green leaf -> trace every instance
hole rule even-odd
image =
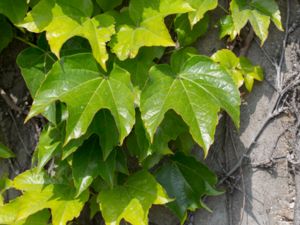
[[[120,142],[122,143],[124,138],[129,134],[134,122],[135,115],[134,106],[134,99],[130,79],[128,72],[115,65],[113,69],[108,77],[101,73],[98,68],[96,63],[91,54],[79,54],[62,58],[59,62],[55,63],[53,67],[37,93],[30,111],[27,120],[32,117],[42,112],[53,102],[59,100],[66,103],[69,114],[66,127],[66,135],[65,144],[71,140],[78,138],[84,134],[98,110],[106,108],[110,110],[114,118],[120,134]]]
[[[113,9],[118,6],[122,4],[123,0],[96,0],[97,4],[100,6],[103,11],[108,11]]]
[[[100,139],[100,144],[102,150],[103,158],[105,161],[107,158],[116,146],[118,145],[119,141],[119,136],[118,129],[116,125],[113,117],[109,111],[104,109],[105,110],[100,110],[96,115],[92,124],[91,125],[92,132],[98,135]]]
[[[239,93],[229,74],[220,66],[207,57],[201,56],[192,56],[179,66],[159,65],[152,67],[150,71],[150,78],[141,96],[141,109],[143,121],[152,141],[155,133],[159,125],[162,121],[166,112],[171,109],[181,116],[184,121],[189,127],[191,133],[194,139],[204,150],[205,154],[207,154],[209,147],[213,142],[215,130],[218,120],[218,113],[221,108],[225,109],[232,118],[236,125],[239,126],[239,112],[240,98]],[[177,73],[173,68],[180,69]],[[182,62],[179,56],[178,62]]]
[[[0,3],[0,14],[4,14],[7,17],[14,23],[18,23],[18,22],[22,21],[27,11],[27,5],[26,0],[1,0]]]
[[[251,1],[243,0],[232,0],[230,4],[230,9],[232,17],[235,33],[239,34],[241,29],[245,26],[248,20],[252,26],[255,33],[261,39],[261,43],[264,43],[268,35],[268,30],[270,23],[271,19],[279,29],[282,30],[280,11],[279,10],[277,4],[274,0],[249,0]]]
[[[139,110],[136,110],[136,122],[134,128],[126,140],[126,145],[130,154],[136,157],[140,160],[138,161],[143,161],[147,156],[151,154],[149,147],[150,145],[149,139],[145,130],[142,119],[141,118],[141,114]]]
[[[12,27],[3,16],[0,15],[0,48],[0,54],[2,50],[7,47],[10,42],[12,41],[13,37],[13,31]]]
[[[49,126],[44,128],[39,138],[39,142],[36,148],[37,154],[38,163],[37,167],[39,171],[46,165],[53,156],[57,150],[61,148],[61,143],[62,137],[61,130],[57,127]]]
[[[220,21],[220,38],[222,38],[226,36],[227,35],[229,35],[231,41],[233,41],[238,34],[238,31],[236,30],[235,29],[233,22],[232,16],[228,15],[226,16],[221,18]]]
[[[197,11],[193,11],[188,13],[188,17],[190,22],[191,27],[192,27],[200,21],[204,16],[206,12],[212,10],[216,8],[218,4],[218,0],[188,0],[189,4]]]
[[[238,88],[242,86],[245,82],[246,87],[249,92],[251,91],[253,86],[254,80],[262,81],[263,79],[263,72],[260,66],[253,66],[252,64],[247,58],[243,57],[239,58],[231,51],[227,49],[223,49],[218,51],[210,57],[214,60],[214,61],[219,63],[226,68],[228,72],[232,77],[234,81]]]
[[[109,41],[111,36],[115,33],[114,26],[114,21],[112,17],[104,14],[91,18],[93,7],[91,0],[72,0],[71,2],[64,0],[42,0],[36,5],[19,26],[23,27],[30,31],[39,33],[45,31],[46,31],[46,36],[52,51],[58,58],[60,54],[60,50],[65,42],[69,39],[75,36],[79,36],[87,39],[91,46],[94,57],[104,70],[106,70],[106,63],[108,56],[105,43]]]
[[[0,158],[5,158],[5,159],[9,158],[13,158],[17,156],[9,149],[9,148],[4,145],[0,143]]]
[[[187,2],[183,0],[154,0],[150,1],[146,0],[131,0],[129,6],[129,10],[124,12],[120,15],[116,15],[117,24],[121,24],[117,29],[118,31],[116,36],[111,43],[112,51],[117,55],[120,60],[124,60],[128,58],[134,58],[138,53],[140,48],[144,46],[175,46],[175,45],[164,23],[164,18],[169,15],[179,13],[185,13],[193,10]]]
[[[115,151],[106,161],[102,160],[102,154],[101,149],[99,144],[99,140],[96,136],[92,136],[86,141],[83,144],[73,155],[73,162],[72,166],[74,182],[75,186],[77,190],[77,196],[78,196],[89,187],[94,179],[99,175],[112,187],[114,181],[115,159]]]
[[[162,188],[149,173],[145,171],[142,171],[137,173],[130,176],[126,182],[122,186],[118,186],[110,190],[105,190],[99,193],[98,199],[100,203],[101,211],[107,225],[118,225],[122,218],[133,225],[148,225],[148,213],[150,208],[152,204],[164,204],[170,201]]]
[[[210,57],[214,60],[214,61],[219,63],[227,69],[229,73],[232,77],[234,81],[238,88],[242,86],[244,82],[244,78],[241,71],[237,68],[239,65],[240,61],[238,57],[231,51],[227,49],[223,49],[218,51]]]
[[[201,202],[201,198],[205,195],[216,195],[221,194],[214,189],[217,182],[217,178],[215,174],[211,171],[204,165],[196,160],[192,157],[188,157],[181,153],[177,153],[177,154],[171,157],[171,161],[161,167],[157,173],[157,179],[161,185],[165,188],[168,194],[171,198],[175,198],[175,201],[168,203],[167,206],[183,221],[186,216],[187,210],[194,210],[202,206]]]
[[[244,75],[244,77],[245,85],[248,91],[251,92],[253,87],[254,80],[262,81],[264,78],[263,71],[261,67],[259,66],[253,66],[253,64],[247,58],[243,57],[241,57],[240,60],[240,66],[241,70]]]
[[[26,219],[22,220],[12,224],[13,225],[48,225],[48,222],[50,218],[50,214],[48,210],[42,210],[30,216]]]
[[[101,161],[102,157],[101,156],[101,151],[99,143],[99,139],[96,137],[92,136],[89,140],[85,141],[81,147],[73,154],[72,167],[74,183],[77,190],[77,196],[78,196],[89,187],[98,174],[100,169],[101,169],[99,165]]]
[[[131,77],[131,80],[134,86],[141,90],[144,88],[146,82],[149,77],[149,73],[148,72],[152,65],[154,65],[154,64],[153,60],[161,58],[164,52],[164,48],[162,47],[154,47],[148,48],[145,47],[141,48],[137,56],[133,59],[128,59],[124,61],[117,60],[117,64],[119,65],[130,73]]]
[[[168,143],[172,140],[176,140],[179,135],[189,130],[186,124],[182,121],[181,117],[177,115],[174,111],[168,111],[165,115],[164,119],[158,128],[155,134],[153,142],[150,147],[151,151],[151,153],[157,153],[165,155],[166,154],[172,154],[172,150],[170,149]]]
[[[88,199],[88,193],[84,192],[81,196],[75,199],[75,189],[70,186],[67,182],[50,179],[44,172],[38,173],[34,170],[29,170],[17,176],[13,182],[15,188],[23,191],[23,194],[0,208],[0,224],[11,224],[19,222],[40,211],[47,208],[51,209],[52,219],[53,225],[64,225],[68,222],[79,216],[84,204]]]
[[[18,55],[17,62],[17,63],[21,70],[22,75],[30,92],[33,97],[35,96],[36,92],[42,83],[46,76],[46,75],[51,68],[53,64],[56,60],[54,56],[49,52],[46,50],[35,48],[28,48],[24,50]]]
[[[208,28],[209,22],[209,18],[210,17],[206,16],[203,18],[191,28],[190,23],[189,25],[188,15],[186,14],[182,14],[178,16],[177,16],[174,22],[175,29],[180,46],[184,47],[185,46],[190,45],[196,41],[197,39],[205,34]]]

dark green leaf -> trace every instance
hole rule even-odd
[[[157,174],[157,178],[158,180],[166,190],[168,194],[171,198],[175,198],[175,201],[168,203],[167,206],[183,221],[186,216],[187,210],[194,210],[202,206],[200,199],[205,195],[212,195],[221,194],[213,189],[217,182],[217,178],[214,173],[209,170],[206,166],[201,163],[197,161],[192,157],[188,157],[181,153],[179,153],[171,157],[171,161],[161,167]]]
[[[4,17],[0,15],[0,54],[2,50],[7,47],[10,42],[12,41],[13,37],[13,31],[12,27]],[[0,10],[1,12],[1,8]]]
[[[1,0],[0,3],[0,14],[4,14],[6,16],[14,23],[18,23],[22,21],[27,11],[27,5],[26,0]]]
[[[175,29],[180,46],[184,47],[190,45],[196,41],[197,39],[205,34],[208,28],[209,22],[209,18],[210,17],[206,16],[203,18],[191,28],[190,23],[188,19],[188,15],[187,14],[184,14],[177,16],[174,22]]]

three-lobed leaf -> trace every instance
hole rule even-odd
[[[106,44],[115,32],[114,25],[114,20],[111,16],[104,14],[98,15],[92,18],[91,18],[93,7],[93,3],[89,0],[74,0],[70,1],[62,0],[42,0],[29,12],[23,22],[18,25],[32,32],[40,33],[46,30],[46,36],[52,51],[58,58],[60,55],[60,50],[66,41],[75,36],[80,36],[87,39],[90,43],[93,54],[98,63],[106,70],[106,61],[108,60],[108,56],[106,48]]]
[[[251,1],[243,0],[232,0],[230,4],[230,8],[232,19],[232,23],[233,29],[228,29],[231,39],[235,34],[239,34],[241,29],[246,25],[248,20],[252,26],[255,33],[261,39],[261,43],[264,43],[268,35],[268,30],[271,19],[279,30],[283,30],[281,20],[280,12],[276,3],[275,0],[249,0]]]
[[[247,58],[243,57],[238,58],[232,51],[226,49],[222,49],[213,54],[211,58],[216,62],[220,63],[220,64],[226,68],[228,72],[232,77],[234,81],[238,88],[245,84],[246,89],[250,92],[251,92],[254,82],[254,80],[262,81],[263,79],[263,72],[261,67],[259,66],[253,66],[253,65]]]
[[[178,217],[183,222],[186,217],[187,210],[194,210],[203,207],[201,199],[204,195],[216,195],[221,194],[214,189],[217,182],[217,178],[213,172],[200,162],[197,161],[192,157],[185,156],[183,153],[177,153],[176,155],[172,156],[170,161],[162,166],[158,171],[156,175],[157,179],[161,185],[165,188],[167,192],[170,197],[176,200],[167,204],[167,205]]]
[[[54,64],[52,69],[47,76],[37,93],[27,119],[41,113],[52,103],[58,100],[66,103],[69,115],[67,120],[66,129],[66,136],[65,143],[67,143],[72,139],[80,138],[87,130],[97,112],[101,109],[109,109],[115,120],[120,136],[119,140],[122,144],[123,139],[128,135],[134,123],[135,114],[134,107],[134,100],[130,78],[128,72],[115,65],[108,77],[99,70],[96,62],[90,53],[84,53],[75,55],[64,57],[58,62]]]
[[[164,22],[164,18],[169,15],[193,11],[193,9],[185,0],[155,0],[151,1],[143,0],[131,0],[129,6],[128,10],[123,12],[119,15],[115,15],[118,27],[116,36],[113,39],[111,44],[112,48],[112,52],[116,54],[120,60],[124,60],[128,58],[134,58],[138,53],[140,48],[144,46],[175,46],[175,45]]]
[[[170,201],[162,187],[157,183],[155,179],[152,175],[145,171],[140,171],[130,176],[126,182],[123,185],[117,186],[112,189],[108,190],[104,190],[99,193],[98,200],[100,204],[100,208],[105,221],[107,225],[118,225],[122,218],[133,225],[148,225],[148,215],[150,207],[154,204],[164,204]]]
[[[181,64],[183,56],[178,58],[178,60],[171,60],[171,66],[165,64],[152,67],[150,71],[150,78],[141,96],[141,107],[142,117],[146,128],[152,140],[158,127],[162,121],[166,112],[171,109],[178,113],[189,127],[190,132],[194,139],[204,150],[205,154],[207,154],[209,147],[213,142],[215,130],[218,120],[218,113],[221,108],[225,109],[238,127],[239,123],[239,112],[240,98],[238,90],[229,74],[219,65],[207,57],[194,55]]]
[[[75,189],[66,182],[52,179],[47,176],[44,172],[38,172],[35,170],[29,170],[17,176],[13,182],[13,187],[24,192],[23,194],[10,202],[0,207],[0,224],[9,224],[20,223],[26,219],[44,209],[51,209],[52,219],[53,225],[66,225],[68,221],[70,221],[79,216],[84,204],[88,199],[88,193],[85,192],[77,198],[75,198]]]

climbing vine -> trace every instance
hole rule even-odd
[[[122,218],[133,225],[148,225],[148,213],[153,204],[166,205],[183,223],[188,211],[206,207],[201,198],[221,194],[216,188],[217,176],[206,166],[195,158],[192,148],[196,145],[200,146],[205,158],[213,142],[220,111],[225,111],[239,128],[240,89],[244,84],[247,90],[251,91],[255,80],[261,81],[263,77],[262,68],[253,65],[245,56],[238,57],[231,50],[222,49],[210,56],[200,55],[192,45],[200,36],[204,36],[210,25],[210,15],[212,10],[222,9],[224,15],[219,17],[220,38],[226,37],[228,41],[234,41],[248,22],[263,44],[268,35],[268,29],[271,21],[282,31],[280,13],[275,0],[231,0],[228,6],[219,5],[217,0],[65,0],[0,0],[0,50],[4,49],[14,38],[30,46],[19,54],[17,62],[32,97],[33,103],[25,121],[39,115],[47,119],[32,159],[32,169],[25,171],[13,179],[2,178],[0,182],[0,224],[44,224],[63,225],[75,220],[81,213],[86,204],[89,208],[91,220],[99,211],[107,224],[119,224]],[[9,202],[4,202],[2,195],[10,188],[20,190],[22,194]],[[12,151],[0,144],[0,158],[15,157]]]

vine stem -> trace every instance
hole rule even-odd
[[[223,5],[218,4],[218,7],[227,14],[229,14],[229,11],[222,6]]]

